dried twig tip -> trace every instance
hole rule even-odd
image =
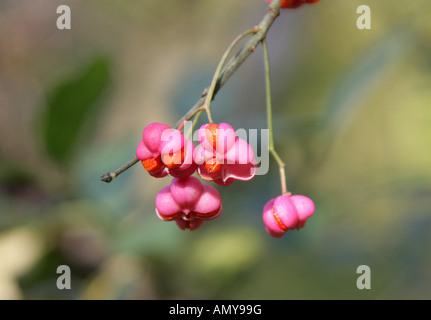
[[[102,180],[100,181],[103,181],[107,183],[111,182],[116,176],[116,174],[111,172],[106,172],[108,173],[103,174],[100,179]]]

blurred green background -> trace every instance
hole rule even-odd
[[[208,86],[222,53],[235,36],[258,23],[267,11],[264,0],[114,1],[89,0],[59,1],[1,0],[0,5],[0,299],[431,299],[431,38],[430,1],[377,0],[327,0],[295,10],[283,11],[269,32],[268,39],[272,71],[276,147],[287,164],[288,188],[292,193],[310,196],[315,202],[317,210],[302,231],[289,231],[282,239],[273,239],[265,232],[261,216],[264,204],[280,192],[277,165],[272,159],[269,174],[221,188],[224,210],[221,217],[192,232],[181,231],[174,223],[159,221],[153,209],[157,192],[170,182],[170,178],[152,179],[139,164],[107,185],[98,178],[133,157],[144,127],[152,121],[173,124],[198,100],[203,89]],[[215,122],[230,122],[236,128],[266,128],[265,97],[262,50],[259,46],[217,95],[212,107]],[[58,290],[56,268],[64,263],[72,268],[72,290]],[[62,3],[71,6],[72,30],[57,30],[57,7]],[[371,6],[372,30],[358,30],[356,8],[363,3]],[[357,266],[368,265],[371,269],[371,290],[357,290]]]

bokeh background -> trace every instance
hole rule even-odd
[[[315,202],[317,210],[302,231],[289,231],[282,239],[273,239],[265,232],[261,216],[264,203],[280,194],[278,168],[272,159],[269,174],[224,188],[218,187],[225,207],[221,217],[192,232],[181,231],[174,223],[160,221],[154,213],[154,200],[158,191],[170,182],[170,178],[153,179],[138,164],[107,185],[98,178],[132,158],[144,127],[154,121],[173,125],[200,97],[202,90],[208,86],[222,53],[235,36],[258,23],[267,11],[264,0],[119,1],[115,0],[1,0],[0,5],[0,299],[431,299],[431,40],[430,0],[378,0],[328,0],[296,10],[284,11],[269,31],[268,40],[272,71],[276,147],[287,164],[288,188],[292,193],[310,196]],[[212,106],[215,122],[229,122],[236,128],[266,128],[263,56],[259,46],[216,96]],[[57,7],[62,3],[71,6],[72,30],[57,30]],[[372,30],[358,30],[356,8],[363,3],[371,6]],[[72,290],[57,290],[57,266],[65,264],[72,269]],[[368,265],[371,269],[371,290],[357,290],[357,266]]]

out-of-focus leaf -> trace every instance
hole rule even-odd
[[[12,187],[12,188],[16,187],[27,186],[31,185],[33,183],[34,177],[22,167],[15,163],[6,161],[0,161],[0,186],[5,186],[8,188]]]
[[[32,269],[39,259],[43,252],[44,248],[44,244],[42,239],[36,231],[28,227],[19,227],[0,234],[0,255],[2,258],[0,262],[0,299],[17,299],[21,298],[21,294],[20,289],[17,285],[16,280],[19,276],[28,272]]]
[[[234,275],[241,270],[258,260],[262,249],[262,240],[260,234],[253,229],[243,228],[237,228],[233,229],[224,229],[224,232],[209,232],[206,234],[190,248],[192,254],[190,260],[190,265],[199,266],[199,272],[213,277],[216,273],[219,277],[225,276],[229,277]],[[207,249],[211,246],[211,250]]]
[[[377,81],[382,76],[402,57],[406,54],[412,41],[412,34],[406,32],[403,26],[391,31],[380,38],[375,45],[372,45],[368,50],[364,52],[360,58],[356,60],[353,66],[347,70],[336,85],[333,93],[327,102],[326,113],[323,119],[323,125],[327,128],[334,129],[351,116],[356,111],[356,107],[360,105],[359,100],[365,97],[367,92]]]
[[[49,93],[47,99],[47,105],[44,111],[42,120],[43,140],[46,150],[50,157],[60,163],[66,163],[68,158],[72,155],[83,126],[86,121],[96,108],[101,97],[108,87],[110,80],[109,62],[106,58],[98,57],[76,75],[62,82]]]

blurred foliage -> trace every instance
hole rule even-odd
[[[208,86],[221,54],[236,35],[256,24],[266,12],[265,0],[198,0],[188,2],[155,0],[130,2],[83,0],[65,1],[42,0],[35,3],[31,1],[3,1],[0,8],[0,299],[429,299],[431,282],[431,59],[431,22],[428,17],[431,5],[427,0],[408,2],[397,0],[363,1],[327,0],[297,10],[283,11],[269,32],[268,41],[272,69],[275,144],[287,165],[289,191],[312,197],[318,210],[303,230],[287,233],[282,239],[274,239],[265,233],[261,216],[263,205],[280,192],[278,170],[272,159],[269,173],[247,182],[236,182],[228,188],[217,187],[223,199],[223,215],[192,232],[183,232],[173,223],[161,222],[154,213],[154,198],[171,179],[152,179],[138,164],[107,185],[98,176],[132,158],[144,127],[152,121],[174,124],[198,99],[203,89]],[[217,95],[212,105],[214,121],[227,121],[237,128],[265,128],[266,121],[263,61],[260,46]],[[56,6],[69,3],[72,11],[72,30],[56,30]],[[373,29],[360,31],[356,27],[356,7],[361,4],[371,5]],[[72,268],[72,290],[57,290],[57,267],[65,263]],[[372,290],[356,289],[356,267],[364,264],[371,267]]]
[[[109,83],[109,62],[103,58],[96,58],[92,63],[72,79],[68,79],[61,83],[48,94],[46,105],[46,110],[43,116],[42,121],[43,138],[47,152],[53,159],[60,162],[64,162],[70,159],[78,137],[85,120],[88,119],[88,115],[101,110],[94,110],[100,97],[106,90]]]

